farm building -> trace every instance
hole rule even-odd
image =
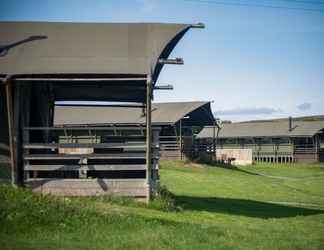
[[[161,129],[159,134],[160,144],[160,157],[164,159],[178,159],[191,158],[193,151],[193,135],[201,130],[203,126],[214,125],[214,118],[211,111],[210,102],[171,102],[167,103],[152,103],[152,125]],[[91,106],[77,105],[79,106],[63,105],[58,105],[55,107],[54,120],[54,126],[59,127],[81,126],[86,127],[109,126],[113,127],[128,126],[137,126],[144,129],[145,121],[145,117],[140,109],[136,109],[131,107],[107,106],[99,105]],[[81,139],[75,136],[75,140]]]
[[[1,145],[10,152],[10,158],[15,184],[29,187],[38,192],[62,195],[88,195],[115,194],[148,199],[157,182],[157,156],[158,128],[151,127],[151,103],[158,76],[164,64],[178,62],[178,60],[168,59],[169,54],[187,31],[191,28],[202,28],[202,25],[143,23],[61,23],[39,22],[0,22],[0,59],[1,101],[6,104],[6,108],[1,108]],[[106,127],[86,128],[82,127],[58,128],[53,126],[54,107],[56,101],[98,101],[119,102],[121,106],[128,102],[145,112],[145,133],[140,132],[138,127],[116,128]],[[90,134],[110,134],[111,141],[102,142],[94,140],[90,143],[70,142],[60,143],[59,139],[71,132],[86,136]]]
[[[285,163],[288,162],[313,162],[324,161],[324,121],[298,121],[291,119],[272,121],[259,121],[235,123],[229,123],[223,124],[217,132],[216,139],[216,149],[240,149],[248,148],[252,149],[252,156],[254,161],[273,162]],[[197,138],[200,149],[204,151],[212,152],[213,138],[213,127],[206,127],[198,134]]]

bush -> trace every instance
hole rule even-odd
[[[181,207],[176,204],[176,199],[175,195],[168,190],[165,186],[160,186],[157,191],[156,195],[154,196],[152,201],[148,204],[148,207],[151,208],[160,210],[165,211],[181,211],[182,209]]]

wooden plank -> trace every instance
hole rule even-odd
[[[11,181],[13,185],[15,185],[16,175],[16,166],[15,147],[15,143],[14,139],[15,133],[14,127],[13,106],[12,89],[12,85],[11,80],[9,75],[4,81],[6,93],[7,117],[8,121],[9,139],[10,156],[11,172]]]
[[[68,160],[77,160],[81,158],[94,159],[146,159],[145,154],[146,153],[115,153],[113,154],[102,154],[76,155],[70,154],[72,155],[63,154],[65,155],[55,154],[34,154],[24,155],[24,159],[29,160],[53,160],[57,159]]]
[[[27,130],[54,130],[61,131],[68,130],[66,131],[73,130],[83,130],[87,131],[92,130],[94,131],[99,130],[110,130],[114,131],[115,130],[119,131],[138,130],[143,130],[144,128],[145,127],[134,126],[130,127],[124,126],[126,127],[117,127],[113,126],[101,127],[94,127],[86,126],[80,127],[75,126],[71,127],[25,127],[22,129]]]
[[[151,75],[149,74],[147,75],[146,90],[146,148],[147,146],[146,153],[146,163],[147,167],[146,178],[146,182],[148,186],[148,191],[146,195],[147,199],[147,202],[149,202],[151,197],[151,178],[152,160],[151,162],[152,156],[151,148],[152,142],[152,128],[151,124],[152,120],[152,108],[151,106],[152,102],[152,84]]]
[[[9,151],[10,153],[10,147],[8,145],[1,143],[0,144],[0,150]]]
[[[48,194],[56,196],[82,197],[91,196],[102,196],[106,195],[110,196],[127,197],[132,197],[137,198],[135,197],[145,198],[145,203],[147,199],[146,197],[148,188],[146,187],[137,188],[119,189],[110,188],[106,190],[100,187],[92,188],[85,188],[81,187],[79,188],[67,189],[63,187],[61,188],[50,188],[46,186],[42,186],[38,187],[32,188],[33,191],[37,193],[41,193],[45,195]]]
[[[134,197],[146,197],[147,191],[147,187],[145,179],[79,179],[31,179],[24,184],[35,192],[39,192],[45,194],[49,194],[63,196],[86,196],[109,195],[125,196]]]
[[[34,82],[39,81],[44,82],[48,81],[55,82],[84,82],[88,81],[93,82],[91,81],[100,82],[105,82],[124,81],[146,81],[146,78],[139,77],[127,78],[44,78],[36,77],[38,78],[26,77],[17,77],[13,80],[18,81],[30,81]]]
[[[33,143],[25,144],[22,146],[26,149],[47,149],[68,148],[90,148],[103,149],[107,149],[111,148],[114,149],[118,148],[123,149],[145,149],[147,145],[143,142],[144,143],[136,142],[137,143],[130,142],[126,142],[124,143],[73,143]],[[157,144],[153,145],[151,146],[157,148],[160,146]]]
[[[29,164],[25,166],[25,171],[70,171],[82,169],[85,170],[106,171],[121,171],[142,170],[146,170],[146,165],[144,164],[122,164],[118,165],[118,164],[109,165],[105,164],[87,165],[43,165]]]
[[[117,179],[119,178],[113,179],[81,179],[83,180],[72,178],[63,178],[65,179],[57,178],[34,178],[36,179],[31,179],[25,183],[32,182],[35,180],[43,182],[50,182],[52,186],[57,184],[55,183],[71,183],[71,185],[75,185],[75,183],[82,183],[82,185],[91,186],[95,185],[95,183],[99,180],[111,185],[120,185],[118,184],[124,185],[128,187],[135,186],[142,186],[146,184],[146,179],[142,178],[127,178]]]

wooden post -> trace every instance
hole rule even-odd
[[[148,187],[147,200],[148,201],[150,200],[151,196],[151,182],[152,162],[152,140],[151,119],[151,108],[152,88],[152,84],[151,75],[148,75],[147,79],[146,94],[146,161],[147,169],[146,178]]]
[[[155,128],[152,133],[152,139],[154,144],[154,148],[153,153],[154,151],[154,156],[152,170],[152,180],[151,184],[153,193],[156,194],[158,190],[159,186],[159,173],[158,158],[155,157],[158,156],[159,148],[159,139],[160,129]]]
[[[9,140],[10,155],[11,175],[11,181],[12,185],[16,185],[16,173],[15,154],[15,144],[14,137],[15,135],[13,126],[14,122],[13,117],[13,110],[12,89],[12,85],[11,80],[9,75],[4,81],[6,93],[7,116],[8,120]]]
[[[21,168],[23,164],[22,159],[22,149],[21,136],[22,138],[21,131],[21,125],[22,107],[21,86],[16,84],[14,90],[13,107],[14,109],[13,114],[13,118],[14,140],[14,151],[15,161],[14,159],[15,166],[14,171],[15,169],[15,184],[21,186],[22,186],[22,170]]]
[[[180,132],[179,130],[180,144],[180,160],[184,159],[183,158],[183,154],[182,150],[183,151],[182,136],[182,120],[181,118],[179,124],[179,128]]]
[[[214,121],[213,132],[213,153],[214,159],[212,160],[216,160],[216,143],[215,145],[216,142],[216,138],[215,140],[216,136],[216,130],[215,132],[216,128],[216,124]]]

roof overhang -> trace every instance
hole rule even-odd
[[[128,107],[97,105],[93,106],[85,105],[72,105],[64,104],[55,106],[54,123],[56,125],[84,125],[93,126],[101,124],[107,125],[112,124],[116,125],[121,124],[125,125],[130,124],[145,124],[145,116],[140,109],[135,109],[132,107]],[[153,103],[152,108],[152,124],[156,126],[173,126],[178,124],[181,119],[183,126],[198,126],[211,125],[214,121],[210,106],[210,102],[181,102],[179,103]]]
[[[148,75],[152,80],[154,85],[163,66],[158,60],[167,59],[173,49],[188,30],[196,25],[184,24],[137,23],[75,23],[43,22],[0,22],[0,49],[8,48],[4,53],[0,53],[0,78],[4,79],[9,76],[14,83],[31,83],[36,84],[47,83],[52,86],[56,100],[83,100],[128,101],[142,102],[145,98],[145,89]],[[27,40],[31,37],[42,38]]]

